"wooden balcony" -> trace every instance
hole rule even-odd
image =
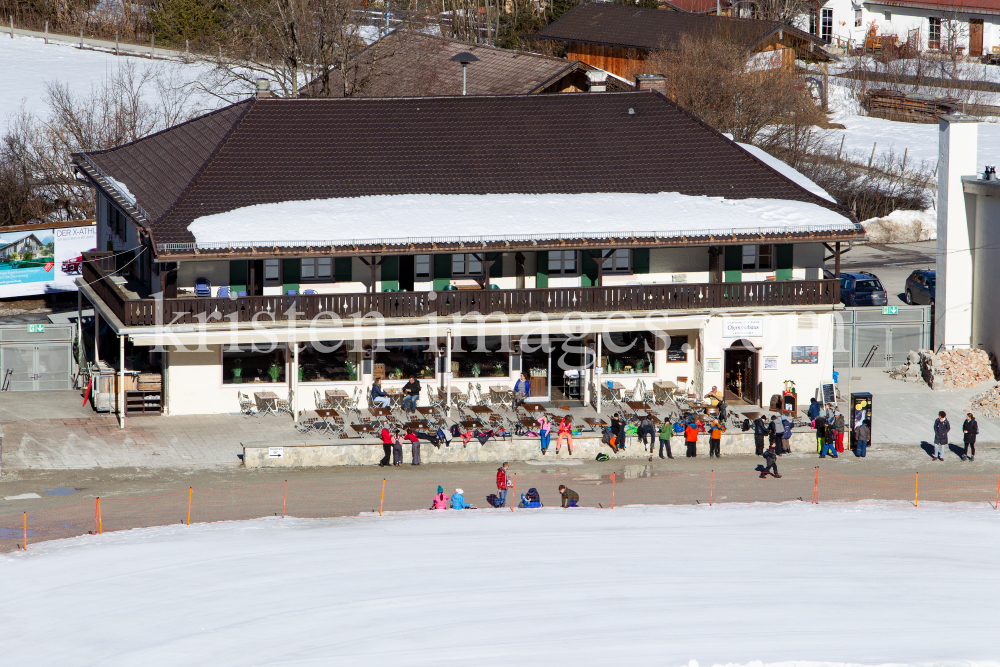
[[[121,287],[110,281],[115,269],[109,253],[84,253],[83,278],[125,326],[150,326],[158,324],[196,324],[204,322],[264,322],[292,319],[306,321],[322,316],[347,318],[378,315],[387,318],[446,316],[476,312],[486,314],[499,312],[518,316],[530,313],[563,314],[574,312],[590,313],[785,307],[790,306],[829,306],[839,302],[839,281],[832,280],[776,281],[706,284],[683,283],[654,285],[425,292],[358,293],[222,298],[129,298]],[[162,300],[162,315],[156,312]]]

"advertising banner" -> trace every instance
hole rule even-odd
[[[82,226],[50,228],[39,228],[22,231],[0,232],[0,298],[36,295],[59,291],[76,291],[74,280],[81,274],[81,253],[95,249],[96,239],[96,227],[91,223]]]

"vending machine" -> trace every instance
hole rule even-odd
[[[852,450],[856,450],[856,442],[855,429],[865,420],[869,420],[869,427],[873,429],[871,420],[872,414],[873,397],[871,393],[867,392],[852,392],[850,395],[850,413],[849,417],[851,429],[850,446]]]

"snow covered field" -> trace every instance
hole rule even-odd
[[[132,56],[117,56],[105,52],[76,48],[67,43],[53,41],[47,46],[42,39],[15,35],[14,40],[5,35],[0,41],[0,61],[4,66],[4,94],[0,96],[0,129],[5,126],[8,117],[19,112],[22,104],[26,110],[36,113],[44,113],[45,83],[51,80],[69,84],[71,92],[78,95],[88,94],[105,80],[109,78],[125,63],[134,64],[138,72],[152,69],[181,82],[187,83],[195,80],[210,68],[204,65],[158,60],[154,61]],[[210,110],[221,106],[220,102],[207,96],[200,96],[192,100],[194,108]]]
[[[689,665],[819,665],[864,664],[975,666],[1000,664],[995,630],[1000,614],[995,595],[1000,576],[993,561],[1000,544],[999,515],[984,505],[900,507],[868,505],[813,505],[796,502],[783,504],[566,510],[427,512],[330,520],[269,520],[137,530],[33,545],[28,551],[1,557],[0,652],[6,664],[61,665],[343,665]]]

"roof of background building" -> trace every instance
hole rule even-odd
[[[361,54],[365,64],[358,68],[359,89],[352,97],[412,97],[437,95],[452,96],[462,94],[462,65],[449,59],[461,52],[471,53],[480,60],[467,66],[467,90],[469,95],[495,95],[526,94],[539,92],[573,72],[595,69],[578,61],[469,43],[421,33],[397,30],[369,46]],[[330,97],[343,97],[343,77],[338,69],[331,72]],[[304,96],[321,97],[319,82],[314,81],[301,91]]]
[[[657,92],[376,99],[251,99],[118,148],[74,156],[75,163],[110,193],[116,191],[109,178],[122,184],[149,216],[152,237],[157,244],[196,241],[188,227],[194,220],[248,206],[293,201],[385,195],[425,195],[639,193],[675,192],[683,195],[746,199],[788,200],[817,205],[854,221],[849,211],[813,193],[771,167]],[[503,234],[504,229],[480,229],[474,215],[469,215],[469,234]],[[282,237],[281,220],[274,220],[273,236]]]
[[[632,7],[606,2],[590,2],[578,6],[541,30],[531,37],[555,40],[599,44],[646,50],[670,49],[686,36],[705,38],[719,37],[733,41],[749,50],[760,44],[780,29],[816,44],[822,44],[820,39],[791,26],[773,21],[735,18],[694,13]],[[825,53],[820,49],[817,55]]]
[[[963,12],[987,14],[1000,14],[1000,2],[996,0],[872,0],[870,4],[901,7],[910,7],[924,10],[929,9],[933,10],[937,9],[947,12]]]

